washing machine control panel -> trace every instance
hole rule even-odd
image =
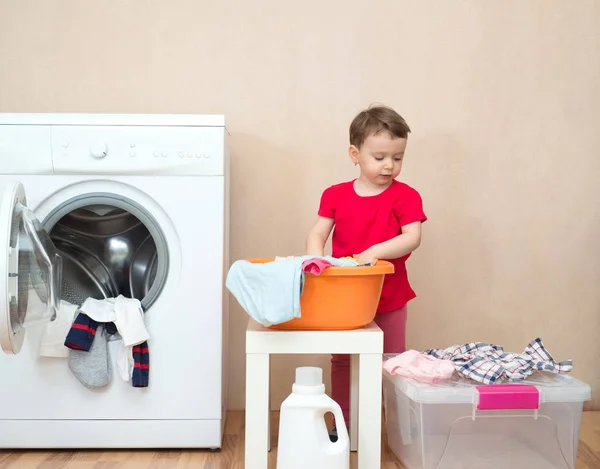
[[[225,148],[226,129],[220,126],[210,127],[178,126],[95,126],[91,125],[73,126],[51,126],[51,148],[54,174],[129,174],[150,175],[154,174],[167,175],[223,175],[225,170]]]

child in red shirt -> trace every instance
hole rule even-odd
[[[307,236],[306,245],[307,255],[323,256],[326,242],[332,230],[332,257],[354,256],[359,264],[374,263],[380,258],[394,263],[395,273],[386,276],[375,320],[384,333],[384,353],[401,353],[405,351],[405,333],[407,309],[407,302],[416,297],[409,283],[405,263],[411,253],[421,244],[421,225],[427,218],[423,210],[421,197],[415,189],[394,179],[400,174],[410,129],[403,118],[392,109],[384,106],[375,106],[359,113],[352,122],[349,129],[350,139],[349,155],[353,163],[360,167],[360,176],[356,179],[331,186],[323,192],[316,222]],[[332,397],[341,406],[345,420],[348,425],[350,381],[349,355],[333,355],[331,363]],[[337,433],[334,428],[330,434],[332,441],[337,441]]]

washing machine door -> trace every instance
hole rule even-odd
[[[21,182],[7,183],[0,205],[0,248],[5,249],[4,256],[0,256],[0,344],[5,353],[16,354],[20,352],[25,336],[25,332],[28,327],[39,325],[55,319],[61,296],[62,261],[48,234],[27,206],[25,190]]]

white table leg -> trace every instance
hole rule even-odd
[[[270,376],[270,360],[271,356],[269,354],[269,360],[268,367],[269,365],[268,381],[269,391],[268,389],[267,410],[267,425],[268,423],[267,430],[267,451],[270,452],[271,450],[271,412],[270,405],[271,399]]]
[[[246,354],[246,409],[245,432],[245,469],[268,469],[269,425],[269,354]]]
[[[358,431],[358,469],[380,469],[381,465],[381,414],[382,392],[382,354],[360,354],[359,359],[359,406],[358,411],[360,424]]]
[[[353,353],[351,356],[350,375],[350,420],[349,424],[350,432],[350,447],[351,451],[357,451],[358,445],[358,439],[359,415],[358,411],[359,407],[359,384],[359,356]]]

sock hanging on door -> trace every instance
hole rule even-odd
[[[98,325],[95,337],[88,351],[75,349],[70,349],[68,363],[69,367],[76,378],[85,386],[91,388],[103,387],[109,384],[111,380],[111,368],[108,350],[108,341],[102,325]]]
[[[70,349],[77,350],[89,351],[94,340],[99,323],[92,319],[88,316],[80,312],[76,317],[66,337],[64,345]]]
[[[149,383],[149,351],[147,341],[133,347],[132,352],[134,361],[134,365],[131,378],[133,387],[148,387]]]
[[[83,313],[79,313],[72,325],[65,341],[65,346],[69,348],[69,366],[77,378],[86,386],[85,382],[97,383],[89,387],[102,386],[110,382],[111,369],[108,364],[109,358],[108,354],[106,333],[113,334],[117,331],[113,323],[100,324]],[[132,347],[131,353],[133,360],[133,367],[131,375],[132,387],[149,387],[149,350],[147,341]],[[95,365],[95,374],[104,378],[95,380],[90,377],[86,369],[79,366],[83,361],[91,360],[84,355],[93,352],[98,356],[101,352],[94,347],[95,342],[102,342],[101,350],[106,350],[106,373],[104,365],[104,359],[99,360]],[[100,328],[104,325],[105,331]]]
[[[65,346],[69,348],[69,354],[68,365],[74,375],[84,386],[92,388],[101,387],[106,385],[110,382],[111,374],[111,369],[109,361],[107,338],[103,326],[83,313],[79,313],[73,323],[65,340]]]

